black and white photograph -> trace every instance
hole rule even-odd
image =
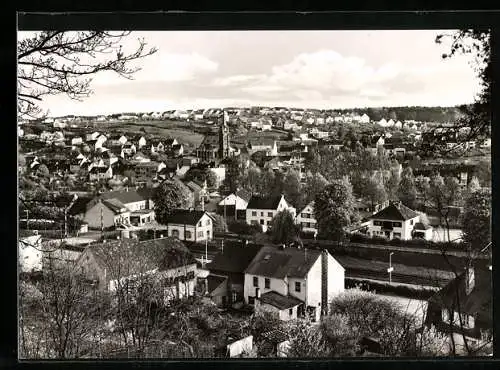
[[[409,358],[493,357],[491,109],[491,32],[487,29],[326,30],[159,30],[89,31],[17,30],[18,354],[19,360],[256,359]]]

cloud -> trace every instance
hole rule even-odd
[[[332,102],[345,102],[350,105],[356,105],[356,101],[363,104],[372,101],[377,104],[395,102],[405,105],[412,105],[413,101],[433,105],[436,98],[451,102],[470,101],[471,91],[477,83],[472,73],[464,76],[464,62],[457,60],[450,64],[442,63],[427,65],[402,65],[391,61],[378,66],[369,65],[365,59],[357,56],[345,56],[333,50],[322,49],[311,53],[302,53],[295,56],[290,62],[272,67],[268,74],[230,76],[215,80],[215,86],[231,86],[235,89],[248,94],[255,99],[287,100],[305,102],[328,101],[326,97],[331,97]],[[462,86],[461,92],[450,88],[452,86]]]

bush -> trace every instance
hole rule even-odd
[[[245,222],[243,221],[233,221],[235,222],[231,222],[228,226],[229,231],[239,235],[254,235],[262,232],[262,229],[261,225],[249,225]]]
[[[436,293],[436,290],[421,288],[417,288],[409,286],[401,285],[393,285],[388,283],[371,281],[367,280],[346,278],[345,281],[345,288],[347,289],[356,288],[365,291],[373,292],[394,294],[398,296],[414,299],[426,300]]]
[[[457,243],[437,242],[421,239],[402,240],[400,239],[389,239],[381,237],[376,236],[372,237],[358,233],[354,233],[349,236],[349,241],[355,243],[386,245],[429,249],[444,250],[463,250],[463,243]]]

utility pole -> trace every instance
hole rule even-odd
[[[206,236],[205,238],[205,264],[207,263],[208,259],[208,240]]]
[[[226,211],[226,198],[228,197],[225,197],[224,200],[224,218],[225,222],[227,222]]]
[[[387,270],[389,274],[389,283],[392,283],[392,271],[395,269],[392,266],[392,256],[394,253],[395,252],[390,252],[389,257],[389,268]]]
[[[26,214],[26,229],[29,230],[29,210],[27,209],[25,210]]]
[[[65,208],[64,211],[64,236],[66,239],[68,235],[67,220],[67,208]]]
[[[102,207],[100,212],[101,226],[101,239],[103,239],[103,211]]]

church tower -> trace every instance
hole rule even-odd
[[[229,157],[229,150],[230,146],[229,139],[228,114],[224,109],[223,111],[223,115],[219,128],[219,159],[224,159],[228,157]]]

